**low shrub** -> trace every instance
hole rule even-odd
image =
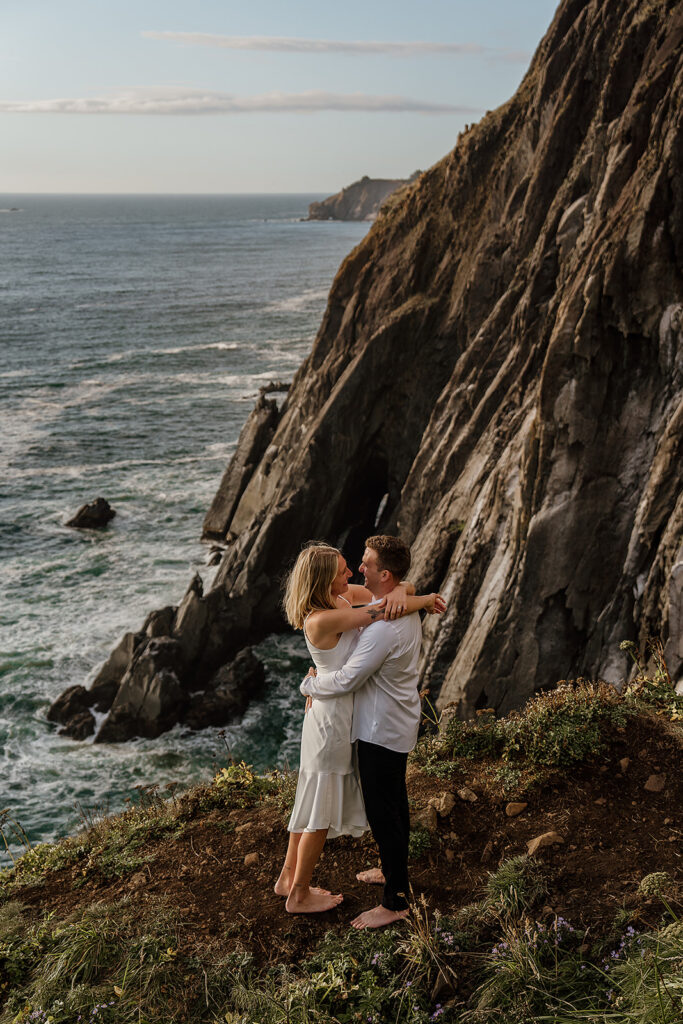
[[[525,855],[520,855],[503,862],[494,873],[490,874],[486,884],[486,903],[500,914],[511,915],[517,918],[530,911],[548,891],[545,870],[541,863]]]
[[[521,712],[512,712],[506,719],[496,719],[491,714],[481,715],[468,723],[452,718],[445,730],[445,746],[451,758],[490,758],[513,762],[520,761],[552,768],[566,768],[594,757],[603,751],[615,731],[624,728],[631,712],[614,688],[603,683],[578,682],[561,682],[556,689],[534,696]]]
[[[272,775],[258,775],[251,766],[241,762],[221,769],[214,778],[210,786],[205,789],[200,799],[201,809],[226,808],[243,808],[255,805],[267,796],[276,792],[278,788],[278,780]]]
[[[416,861],[425,856],[432,847],[434,842],[434,838],[431,832],[425,827],[421,825],[416,825],[411,828],[409,836],[408,853],[408,857],[409,861]]]

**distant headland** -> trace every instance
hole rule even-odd
[[[308,220],[375,221],[381,206],[388,197],[398,189],[412,182],[422,173],[418,170],[408,179],[375,179],[365,176],[333,195],[319,202],[314,202],[309,205]]]

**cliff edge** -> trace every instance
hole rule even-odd
[[[313,349],[298,372],[281,412],[259,406],[234,457],[223,536],[229,544],[210,592],[189,591],[174,618],[170,634],[183,649],[183,668],[198,684],[244,645],[281,626],[279,580],[304,541],[313,535],[341,545],[352,561],[367,533],[397,531],[412,544],[415,583],[442,592],[450,605],[442,621],[426,625],[422,680],[466,717],[482,706],[504,712],[560,678],[583,675],[619,683],[630,669],[620,641],[662,637],[672,677],[683,676],[683,112],[683,6],[670,0],[563,0],[515,97],[459,137],[453,152],[392,198],[362,243],[346,258],[336,277]]]

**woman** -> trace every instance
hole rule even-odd
[[[353,709],[353,693],[323,701],[315,701],[305,716],[302,737],[300,767],[295,802],[288,826],[290,837],[284,865],[275,887],[276,893],[287,897],[286,908],[289,913],[311,913],[332,909],[342,901],[343,896],[310,886],[312,874],[327,838],[345,834],[360,836],[368,827],[350,739]],[[434,610],[437,594],[419,597],[409,595],[402,584],[380,602],[370,604],[374,596],[364,587],[347,583],[352,574],[338,549],[322,544],[313,544],[302,551],[287,581],[284,606],[287,619],[295,629],[303,629],[307,645],[317,669],[334,672],[347,661],[357,642],[360,628],[370,626],[384,615],[388,605],[392,617],[422,609]]]

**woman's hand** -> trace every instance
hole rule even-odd
[[[407,591],[403,584],[399,584],[385,598],[386,605],[384,618],[393,620],[401,616],[406,613]]]
[[[446,609],[446,603],[440,594],[433,593],[429,595],[430,601],[425,607],[425,612],[432,614],[442,614]]]

